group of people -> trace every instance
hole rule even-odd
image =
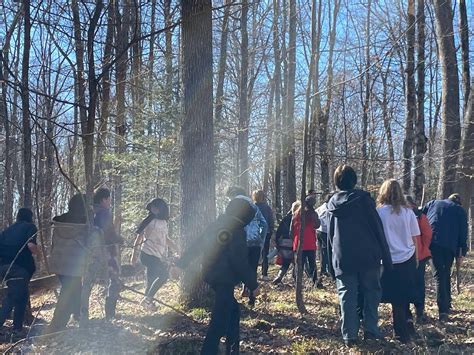
[[[440,322],[447,319],[451,309],[450,271],[455,257],[460,262],[467,251],[467,217],[457,193],[444,200],[432,200],[420,211],[412,197],[403,195],[399,182],[391,178],[382,184],[376,202],[367,191],[356,189],[357,175],[350,166],[342,165],[335,170],[334,181],[337,191],[327,195],[320,207],[316,208],[316,191],[310,191],[304,201],[296,201],[276,227],[274,215],[262,190],[256,190],[249,197],[243,188],[230,187],[226,193],[230,201],[225,210],[181,256],[175,264],[186,271],[196,257],[201,257],[203,278],[215,292],[215,300],[202,354],[216,354],[221,336],[226,336],[227,353],[238,352],[240,339],[239,329],[240,315],[239,305],[234,296],[234,287],[242,284],[242,297],[248,297],[248,306],[253,306],[259,293],[258,268],[261,259],[261,281],[269,281],[268,270],[272,240],[277,250],[278,273],[271,283],[278,286],[294,262],[301,236],[302,261],[305,273],[316,288],[324,288],[322,276],[333,275],[340,303],[341,330],[344,343],[348,346],[356,345],[361,322],[365,339],[380,339],[381,335],[378,325],[378,307],[381,302],[391,304],[394,336],[402,342],[408,342],[416,333],[414,324],[425,321],[425,267],[432,258]],[[54,332],[65,328],[71,316],[80,321],[83,310],[81,300],[85,271],[89,262],[86,251],[93,233],[103,237],[108,284],[105,311],[106,319],[114,318],[122,284],[120,280],[120,246],[123,240],[115,231],[111,210],[111,197],[109,189],[101,188],[95,192],[93,212],[87,208],[84,195],[76,194],[71,199],[66,213],[53,218],[52,248],[49,263],[50,271],[57,275],[61,285],[59,297],[49,329]],[[32,211],[22,207],[18,212],[17,221],[0,234],[0,275],[9,287],[0,312],[0,325],[4,324],[13,309],[13,330],[21,333],[28,296],[28,284],[35,270],[33,255],[37,253],[36,234]],[[153,298],[160,287],[165,284],[169,276],[168,250],[175,248],[168,231],[169,207],[163,199],[156,198],[146,205],[148,215],[138,226],[131,261],[135,266],[139,259],[146,268],[146,285],[142,305],[148,310],[156,310]],[[414,304],[416,319],[411,315],[410,304]],[[319,278],[316,263],[317,251],[320,262]]]

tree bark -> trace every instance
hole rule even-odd
[[[408,19],[407,23],[406,38],[407,51],[405,73],[405,87],[406,91],[405,96],[405,135],[403,145],[403,170],[402,187],[405,194],[410,194],[411,182],[412,155],[414,136],[414,124],[416,116],[415,72],[414,58],[415,48],[415,0],[408,0],[408,4],[407,15]]]
[[[438,198],[446,198],[454,192],[456,177],[456,166],[459,150],[461,132],[460,123],[459,100],[459,85],[458,70],[454,37],[452,6],[451,0],[434,0],[434,6],[436,21],[437,40],[439,49],[439,60],[441,65],[442,85],[441,117],[442,125],[442,148],[443,156],[441,160],[438,189]]]
[[[362,121],[362,143],[361,147],[362,159],[361,183],[362,187],[365,187],[367,183],[368,171],[368,150],[367,146],[368,134],[368,115],[370,100],[370,67],[371,63],[370,52],[371,28],[371,5],[372,1],[369,0],[367,6],[366,33],[365,63],[364,88],[364,98],[362,108],[363,108]]]
[[[182,69],[184,103],[184,117],[181,128],[182,150],[181,173],[181,239],[183,250],[194,240],[215,217],[215,178],[213,128],[213,89],[212,66],[212,6],[210,0],[182,0],[182,54],[183,64]],[[181,287],[185,302],[189,305],[202,304],[207,289],[202,281],[194,277],[197,273],[185,272]],[[192,265],[196,270],[200,266]]]
[[[425,120],[424,116],[425,106],[425,17],[424,8],[425,4],[424,0],[417,0],[417,19],[418,39],[417,68],[416,66],[418,83],[417,96],[417,110],[415,124],[415,144],[414,148],[415,152],[414,165],[414,178],[413,191],[416,203],[421,203],[423,192],[423,187],[425,182],[424,155],[426,152],[427,148],[426,144],[427,140],[425,133]]]
[[[464,100],[464,112],[467,110],[470,91],[471,90],[470,79],[469,49],[469,36],[467,15],[466,4],[465,0],[459,0],[459,23],[460,41],[461,47],[462,85]]]

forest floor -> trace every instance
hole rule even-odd
[[[453,312],[446,323],[438,322],[434,290],[434,281],[431,276],[430,267],[427,268],[427,310],[428,320],[425,324],[416,326],[420,339],[405,345],[392,339],[391,311],[389,305],[380,305],[380,325],[385,338],[379,341],[366,341],[351,349],[345,348],[341,340],[337,298],[333,281],[328,278],[324,279],[325,289],[312,289],[309,284],[305,286],[304,296],[308,314],[302,317],[298,312],[294,300],[294,287],[290,275],[286,276],[286,285],[274,286],[269,282],[262,282],[262,291],[254,308],[250,310],[241,299],[236,288],[236,298],[242,302],[241,335],[241,351],[245,353],[310,353],[314,352],[359,353],[437,353],[474,354],[474,336],[472,332],[474,321],[474,257],[466,258],[461,271],[461,291],[459,295],[453,283]],[[141,297],[130,290],[123,290],[118,307],[118,319],[106,321],[103,314],[104,287],[99,285],[94,288],[91,298],[91,320],[88,329],[79,329],[71,320],[68,330],[57,334],[41,335],[52,316],[56,300],[52,290],[32,298],[33,313],[37,318],[31,330],[29,339],[21,341],[12,347],[12,343],[0,344],[0,351],[18,353],[64,354],[79,353],[97,354],[146,353],[173,354],[191,354],[198,353],[206,331],[210,313],[202,308],[184,310],[178,302],[178,284],[171,280],[157,294],[156,298],[184,312],[186,316],[162,305],[154,312],[145,311],[139,304]],[[128,280],[127,285],[141,291],[144,285],[142,280]],[[277,266],[271,266],[270,277],[276,273]]]

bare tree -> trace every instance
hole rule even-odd
[[[461,46],[462,76],[462,82],[464,101],[464,111],[468,110],[467,109],[470,91],[471,87],[470,82],[470,76],[469,53],[469,36],[467,15],[466,4],[465,0],[458,0],[459,14],[459,22],[460,42]]]

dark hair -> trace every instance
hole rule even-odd
[[[243,196],[247,196],[247,193],[244,188],[243,188],[239,186],[232,186],[227,189],[226,196],[232,199],[237,196],[241,195]]]
[[[314,196],[310,195],[305,198],[305,206],[309,208],[314,208],[314,207],[316,203],[316,198]]]
[[[99,188],[95,193],[93,199],[93,203],[96,205],[101,204],[101,202],[105,199],[109,198],[111,195],[111,193],[109,189],[107,188]]]
[[[70,200],[68,204],[68,212],[73,215],[78,216],[85,216],[86,214],[86,207],[85,203],[86,199],[86,195],[78,193],[73,196]]]
[[[159,198],[155,198],[146,205],[146,208],[149,212],[148,216],[140,223],[137,229],[136,233],[139,234],[143,232],[144,230],[153,219],[165,220],[169,220],[169,208],[167,204],[163,199]],[[159,209],[158,215],[151,213],[151,207],[155,207]]]
[[[16,220],[18,222],[22,222],[33,223],[33,215],[32,211],[28,208],[20,208],[17,213]]]
[[[336,168],[334,175],[334,183],[339,190],[350,190],[354,188],[357,183],[357,176],[353,168],[347,165],[341,165]]]
[[[316,194],[316,190],[314,189],[310,189],[309,191],[308,189],[307,196],[310,195]]]
[[[261,203],[265,202],[265,194],[263,190],[254,190],[252,193],[252,198],[255,203]]]

